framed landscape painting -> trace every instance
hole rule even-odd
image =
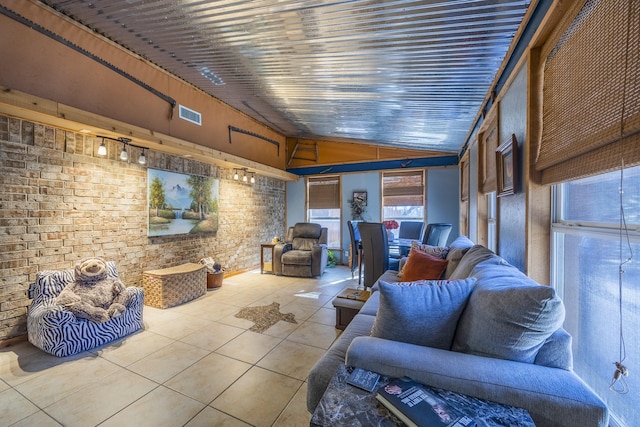
[[[211,177],[184,174],[153,169],[148,169],[148,236],[159,236],[181,234],[189,234],[212,233],[218,230],[219,198],[219,180]]]

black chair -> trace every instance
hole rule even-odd
[[[362,222],[358,224],[362,245],[362,258],[364,266],[364,288],[371,288],[378,278],[387,270],[395,268],[397,271],[398,265],[398,259],[390,259],[387,232],[383,223]]]
[[[352,278],[354,277],[354,272],[357,268],[358,272],[358,283],[361,284],[361,238],[360,233],[358,229],[358,223],[363,222],[354,220],[355,221],[347,221],[350,236],[351,248],[351,261],[349,266],[351,270]]]
[[[424,227],[424,222],[414,221],[401,221],[399,229],[399,239],[409,239],[416,240],[420,241]],[[400,256],[406,256],[410,250],[408,248],[399,248],[398,251]]]
[[[428,223],[424,235],[423,240],[423,244],[442,247],[446,246],[447,240],[452,228],[452,224],[448,223]]]
[[[424,222],[418,221],[401,221],[399,229],[399,238],[419,240],[421,239],[424,226]]]

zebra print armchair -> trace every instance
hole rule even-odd
[[[55,303],[55,299],[67,284],[75,280],[74,269],[60,271],[42,271],[37,273],[35,282],[30,286],[29,295],[32,300],[27,316],[28,339],[32,344],[46,352],[59,357],[68,356],[97,347],[135,332],[144,327],[142,318],[144,298],[142,289],[137,287],[127,287],[125,291],[131,293],[131,298],[126,311],[119,317],[111,319],[103,323],[97,323],[84,319],[78,318],[65,308]],[[115,262],[107,261],[108,275],[117,279],[118,274]]]

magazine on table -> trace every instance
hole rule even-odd
[[[388,385],[379,388],[375,397],[401,420],[410,427],[470,427],[475,425],[474,420],[440,397],[434,389],[406,378],[392,380]]]
[[[350,288],[345,288],[338,296],[339,298],[343,298],[355,300],[360,301],[367,301],[371,294],[371,292],[366,290],[361,290]]]
[[[367,391],[372,392],[376,390],[380,376],[380,374],[367,370],[361,368],[355,367],[348,377],[346,381],[349,384]]]

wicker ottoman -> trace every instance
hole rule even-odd
[[[207,287],[207,273],[206,266],[202,264],[192,263],[188,263],[173,267],[143,272],[144,304],[150,306],[163,309],[175,306],[194,299],[206,293]]]

